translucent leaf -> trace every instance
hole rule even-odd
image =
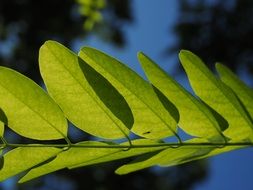
[[[50,94],[59,105],[69,120],[79,128],[93,135],[104,138],[115,139],[125,137],[129,132],[128,128],[131,128],[133,123],[133,117],[131,111],[123,97],[118,92],[111,84],[88,65],[81,60],[72,52],[57,42],[48,41],[41,47],[40,51],[39,60],[40,68],[43,79]]]
[[[207,104],[217,112],[225,118],[229,125],[229,126],[224,132],[225,135],[232,139],[239,140],[244,139],[249,137],[252,138],[252,123],[250,119],[235,95],[232,90],[221,81],[217,79],[198,57],[192,53],[184,50],[179,53],[180,60],[188,76],[191,85],[195,93]]]
[[[4,125],[8,123],[8,122],[7,118],[5,114],[1,108],[0,106],[0,137],[3,137],[4,133]]]
[[[157,153],[143,156],[138,158],[132,162],[129,163],[122,166],[115,171],[116,173],[121,175],[125,174],[153,166],[157,165],[162,166],[166,166],[166,167],[180,164],[194,160],[201,156],[202,156],[208,153],[212,150],[212,148],[208,148],[200,145],[201,146],[195,147],[197,146],[184,146],[176,148],[168,148]],[[192,142],[196,139],[193,139],[188,142]]]
[[[144,70],[146,75],[151,83],[169,99],[177,108],[179,112],[180,116],[179,122],[179,126],[189,134],[193,136],[208,138],[215,137],[219,136],[222,137],[219,125],[210,110],[202,103],[188,92],[178,83],[161,69],[158,65],[153,62],[152,60],[142,53],[139,53],[138,56],[140,62]]]
[[[4,131],[4,124],[0,119],[0,137],[3,137]],[[1,157],[2,151],[2,147],[0,147],[0,155]],[[0,141],[2,145],[4,143]],[[0,159],[1,159],[2,158],[0,158]],[[1,162],[1,161],[0,160],[0,162]]]
[[[224,145],[219,147],[220,146],[215,147],[214,145],[210,152],[208,152],[208,153],[198,157],[194,157],[189,160],[187,159],[183,160],[186,162],[195,160],[200,159],[208,158],[216,155],[224,153],[235,150],[247,147],[248,146],[229,146],[225,144]],[[228,142],[230,143],[236,143],[237,141],[232,140],[230,141]]]
[[[171,105],[165,108],[159,100],[149,84],[139,76],[133,71],[117,60],[97,50],[85,47],[80,51],[79,56],[88,64],[107,79],[124,97],[128,103],[132,111],[134,118],[134,124],[131,130],[140,136],[157,139],[162,138],[173,135],[175,135],[176,126],[178,118],[178,113],[175,112],[176,109]]]
[[[8,178],[27,170],[53,157],[61,151],[61,149],[54,148],[48,147],[20,147],[12,150],[5,154],[3,158],[4,163],[2,168],[0,171],[0,181],[2,181]]]
[[[102,148],[95,148],[73,147],[68,150],[58,154],[56,158],[50,162],[38,167],[31,170],[18,182],[22,183],[48,173],[68,167],[73,166],[80,167],[82,166],[95,164],[119,159],[137,155],[153,151],[162,149],[162,147],[149,148],[134,148],[127,151],[121,148],[112,148],[108,147]],[[91,142],[83,142],[79,144],[94,145],[108,145],[105,143],[99,142],[95,142],[89,141]],[[153,141],[141,140],[133,141],[133,145],[140,144],[149,144]],[[123,144],[128,145],[128,142]]]
[[[150,152],[158,151],[165,148],[166,147],[160,146],[162,147],[155,147],[146,146],[148,147],[136,148],[131,148],[128,150],[127,151],[125,150],[118,151],[112,154],[107,154],[102,157],[87,161],[83,161],[81,164],[69,166],[68,168],[72,169],[74,168],[97,164],[110,161],[116,160],[129,157],[135,156],[143,154]],[[147,139],[139,139],[137,140],[132,141],[133,145],[149,145],[151,144],[156,145],[161,144]],[[127,145],[127,143],[122,143],[122,145]]]
[[[0,137],[3,137],[4,131],[4,124],[0,119]]]
[[[7,120],[7,125],[16,132],[21,135],[29,138],[43,140],[60,139],[67,135],[67,122],[62,112],[55,102],[44,92],[44,90],[31,80],[28,78],[13,70],[4,67],[0,67],[0,107],[6,116]]]
[[[250,88],[243,82],[229,69],[225,66],[221,64],[216,64],[216,68],[219,73],[221,80],[226,84],[234,91],[241,101],[249,113],[251,117],[252,119],[253,117],[253,92],[251,88]]]

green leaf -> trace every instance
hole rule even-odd
[[[191,85],[195,93],[208,105],[225,118],[230,126],[224,131],[225,135],[230,138],[236,140],[240,140],[253,137],[252,130],[252,123],[250,119],[235,95],[232,90],[221,81],[217,79],[198,57],[192,53],[188,51],[182,50],[179,55],[180,60],[188,76]]]
[[[39,63],[42,76],[48,90],[50,94],[62,109],[68,119],[79,128],[95,136],[110,139],[114,139],[126,137],[129,132],[128,128],[131,128],[133,123],[132,113],[124,99],[111,84],[81,60],[79,60],[77,55],[76,55],[65,47],[58,43],[53,41],[47,41],[40,49]]]
[[[30,180],[43,175],[59,170],[65,168],[70,165],[83,163],[81,162],[84,160],[91,159],[102,156],[105,154],[111,153],[117,151],[121,150],[119,149],[101,148],[95,149],[97,148],[93,148],[73,147],[68,150],[58,154],[56,158],[50,162],[33,169],[28,172],[18,183],[22,183]],[[107,144],[100,142],[96,142],[89,141],[85,142],[81,142],[80,144],[91,145],[105,145]]]
[[[0,137],[3,137],[4,131],[4,124],[0,119]]]
[[[235,75],[230,69],[225,66],[221,64],[216,64],[216,68],[219,73],[221,80],[226,84],[234,91],[241,101],[247,110],[251,117],[252,119],[253,117],[253,103],[252,105],[253,99],[253,92],[251,88],[250,88]]]
[[[209,148],[200,145],[199,147],[184,146],[176,148],[168,148],[159,152],[154,154],[146,155],[142,156],[131,162],[122,166],[115,171],[116,173],[121,175],[125,174],[153,166],[157,165],[165,167],[176,165],[191,161],[196,159],[201,156],[208,154],[212,149],[213,148]],[[195,140],[199,141],[199,139],[193,139],[188,142],[194,142]],[[204,141],[203,139],[202,142]]]
[[[55,159],[50,162],[38,167],[31,170],[18,182],[22,183],[28,181],[35,178],[64,168],[73,166],[78,167],[95,164],[110,161],[128,157],[134,156],[148,152],[152,152],[153,151],[162,149],[164,147],[156,147],[152,148],[148,147],[140,148],[133,148],[129,150],[125,150],[121,148],[112,148],[108,146],[104,148],[94,148],[74,147],[57,155]],[[149,144],[154,141],[146,140],[138,140],[136,141],[132,141],[133,145],[142,145]],[[79,144],[88,145],[109,145],[105,143],[99,142],[86,141]],[[128,142],[125,142],[124,145],[128,145]]]
[[[0,119],[0,136],[2,139],[4,132],[4,124]],[[4,147],[0,147],[0,158],[1,160],[1,156],[3,148]],[[3,142],[0,141],[2,145],[3,145]],[[0,138],[0,140],[1,140],[1,139]],[[1,162],[1,161],[0,160],[0,162]]]
[[[2,181],[8,178],[27,170],[53,157],[61,151],[63,150],[55,148],[49,147],[20,147],[12,150],[5,154],[3,158],[4,162],[2,169],[0,171],[0,181]]]
[[[180,59],[195,92],[198,97],[194,97],[144,54],[139,53],[138,58],[151,84],[143,79],[133,71],[115,59],[97,50],[86,47],[82,49],[78,56],[62,45],[56,42],[48,41],[41,47],[39,61],[42,75],[52,99],[36,84],[24,76],[8,68],[0,67],[0,121],[1,153],[3,148],[18,147],[0,156],[0,181],[28,170],[27,174],[19,181],[21,183],[52,172],[65,168],[71,169],[136,156],[140,156],[135,160],[119,168],[115,173],[124,174],[152,166],[157,165],[164,167],[176,165],[194,160],[201,159],[252,145],[253,90],[240,81],[229,69],[221,65],[216,66],[221,76],[221,80],[215,77],[197,56],[187,51],[180,51]],[[79,128],[97,137],[112,139],[125,138],[125,142],[118,144],[111,142],[88,141],[72,144],[67,137],[67,122],[65,116]],[[4,126],[8,126],[19,134],[26,137],[41,140],[51,140],[65,138],[67,144],[14,144],[8,143],[8,139],[4,139]],[[190,135],[201,137],[182,142],[176,131],[178,121],[181,128]],[[149,139],[160,139],[175,135],[180,142],[176,143],[166,143]],[[138,138],[130,142],[130,130],[146,139]],[[54,147],[65,147],[60,149]],[[179,145],[173,148],[172,145]]]
[[[55,102],[44,92],[44,90],[31,80],[28,78],[13,70],[4,67],[0,67],[0,106],[2,110],[6,116],[7,120],[7,125],[16,132],[21,135],[29,138],[43,140],[60,139],[67,135],[67,122],[62,112]]]
[[[180,116],[179,123],[179,127],[186,131],[187,133],[191,135],[205,138],[222,137],[220,128],[218,123],[215,118],[207,107],[183,88],[183,87],[167,74],[162,69],[143,53],[139,53],[138,56],[140,62],[144,70],[146,75],[151,83],[167,97],[177,108],[179,112]]]
[[[133,71],[117,60],[97,50],[85,47],[80,51],[79,56],[88,64],[104,77],[122,94],[128,103],[132,111],[134,119],[134,124],[131,130],[132,131],[140,136],[148,138],[158,139],[170,136],[175,134],[176,127],[177,123],[177,117],[172,117],[176,114],[165,108],[159,100],[149,84]]]
[[[157,145],[162,144],[151,140],[145,139],[136,139],[138,140],[133,140],[132,143],[134,145],[141,145],[145,146],[141,148],[135,148],[133,147],[128,150],[122,150],[115,152],[111,154],[106,154],[101,157],[86,161],[85,160],[80,164],[68,166],[68,168],[72,169],[75,168],[80,167],[97,164],[110,161],[126,158],[143,154],[150,152],[158,151],[166,148],[162,146],[160,147],[153,146],[155,147],[147,146],[146,148],[145,145],[151,145],[149,144],[155,145]],[[122,145],[128,145],[126,141],[125,143],[120,144]]]

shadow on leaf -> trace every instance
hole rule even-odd
[[[91,67],[81,59],[79,57],[78,62],[79,60],[79,65],[86,79],[92,88],[100,99],[110,110],[115,116],[123,122],[126,127],[130,129],[133,126],[134,120],[132,112],[128,104],[124,98],[111,83],[100,74]]]

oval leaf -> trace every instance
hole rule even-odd
[[[253,103],[252,105],[253,99],[253,92],[251,88],[250,88],[233,73],[230,69],[225,66],[221,64],[216,64],[216,68],[219,73],[221,80],[226,84],[234,91],[241,101],[249,113],[252,119],[253,119]]]
[[[149,152],[164,149],[164,147],[156,147],[132,148],[127,151],[121,148],[95,148],[73,147],[68,150],[61,153],[52,161],[46,164],[40,166],[29,171],[19,182],[22,183],[43,175],[68,167],[71,168],[81,167],[115,160],[135,156]],[[154,144],[154,142],[149,140],[136,140],[131,142],[134,145],[141,145],[150,144],[150,143]],[[90,145],[102,145],[106,146],[106,143],[98,142],[86,141],[88,142],[82,142],[79,144]],[[128,142],[124,143],[121,145],[128,145]]]
[[[130,173],[139,170],[153,166],[157,165],[165,167],[181,164],[194,160],[199,159],[203,156],[209,153],[212,149],[204,146],[199,145],[201,146],[195,147],[197,146],[184,146],[176,148],[166,148],[166,149],[154,154],[150,153],[152,154],[142,156],[131,162],[122,166],[115,171],[116,173],[121,175]],[[199,142],[199,139],[193,139],[188,141],[186,142]],[[204,143],[204,140],[200,141]]]
[[[207,107],[187,91],[178,83],[161,69],[158,65],[153,62],[152,60],[142,53],[139,53],[138,56],[140,62],[144,70],[146,75],[150,82],[168,98],[177,108],[179,112],[180,116],[179,123],[179,127],[183,129],[187,133],[191,135],[206,138],[221,137],[222,140],[221,130],[218,123],[215,118]]]
[[[207,104],[226,119],[229,125],[229,126],[224,132],[225,135],[232,139],[240,140],[253,137],[252,124],[250,119],[235,95],[232,90],[221,81],[217,79],[198,57],[192,53],[188,51],[182,50],[179,55],[180,60],[188,76],[191,85],[195,93]]]
[[[175,113],[167,110],[165,108],[159,100],[149,84],[133,71],[115,59],[97,50],[85,47],[79,52],[79,56],[88,64],[109,81],[124,97],[128,103],[132,111],[134,119],[134,124],[131,130],[132,131],[140,136],[157,139],[167,137],[175,134],[176,127],[177,123],[177,117],[174,117]],[[169,110],[171,107],[169,105]]]
[[[4,131],[4,124],[0,119],[0,137],[3,137]]]
[[[6,179],[29,169],[55,156],[62,150],[60,149],[49,147],[20,147],[12,150],[7,153],[3,156],[4,163],[2,168],[0,171],[0,181],[2,181]]]
[[[67,122],[62,112],[58,106],[46,93],[45,91],[30,79],[13,70],[4,67],[0,67],[0,107],[6,116],[7,120],[7,125],[16,132],[21,135],[29,138],[41,140],[48,140],[64,138],[67,134]]]
[[[0,137],[3,137],[4,131],[4,124],[0,119]],[[2,152],[3,148],[3,147],[0,146],[0,157],[1,157]],[[3,144],[2,140],[1,142],[0,140],[1,144],[2,146]],[[1,159],[2,158],[0,158],[0,159]],[[1,162],[1,161],[0,160],[0,162]]]
[[[71,169],[75,168],[90,165],[97,164],[110,161],[126,158],[143,154],[151,152],[158,151],[162,149],[163,149],[167,148],[163,146],[155,146],[160,144],[162,143],[157,142],[147,139],[137,139],[132,141],[132,145],[142,145],[145,147],[139,148],[141,147],[135,148],[133,147],[126,151],[121,149],[121,150],[112,154],[107,154],[101,157],[97,158],[93,160],[88,160],[90,161],[85,160],[80,164],[69,166],[67,167]],[[125,143],[121,143],[121,145],[128,145],[128,142],[123,142]],[[154,145],[154,147],[151,147],[147,145],[150,145],[150,144]],[[148,146],[146,147],[144,146],[146,145]]]
[[[41,74],[43,79],[50,94],[59,105],[69,120],[79,128],[95,136],[110,139],[114,139],[126,137],[129,132],[127,127],[131,128],[133,122],[131,112],[127,104],[122,96],[102,77],[82,61],[78,60],[78,56],[65,47],[58,43],[51,41],[47,41],[40,49],[39,61]],[[127,118],[124,124],[119,118],[123,116]],[[120,113],[113,114],[111,110],[116,110]],[[96,89],[92,88],[95,85],[92,83],[96,83]],[[81,67],[79,61],[83,62]],[[103,96],[101,99],[99,95]]]

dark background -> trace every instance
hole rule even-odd
[[[54,39],[73,49],[80,44],[93,39],[102,41],[118,51],[124,51],[130,47],[129,33],[125,32],[129,26],[134,31],[141,24],[137,18],[140,13],[136,12],[136,4],[129,0],[108,0],[104,2],[100,0],[95,0],[85,4],[84,1],[64,0],[0,0],[0,65],[6,66],[15,69],[33,79],[38,83],[43,84],[38,69],[38,49],[47,39]],[[210,68],[214,67],[216,60],[227,65],[238,74],[247,79],[248,83],[252,85],[251,79],[253,70],[253,42],[253,0],[218,0],[214,1],[196,0],[177,0],[167,4],[169,10],[174,7],[174,23],[166,28],[168,34],[165,40],[169,44],[160,49],[160,57],[174,57],[182,49],[189,49],[204,59]],[[58,190],[67,189],[71,190],[92,189],[101,190],[122,189],[138,189],[181,190],[193,189],[196,184],[207,178],[209,169],[207,161],[200,161],[175,167],[162,169],[148,169],[124,176],[118,176],[114,174],[114,170],[123,163],[130,160],[125,160],[106,164],[72,170],[63,170],[15,187],[18,190],[41,189]],[[169,64],[174,65],[173,72],[175,77],[180,76],[182,72],[177,59],[171,59]],[[152,20],[159,11],[166,8],[159,6],[159,0],[155,9],[148,14],[147,21]],[[12,186],[17,178],[4,183],[3,187]],[[168,22],[171,18],[164,16],[159,22]],[[81,134],[74,138],[80,139],[89,138],[88,136]],[[159,40],[158,36],[154,35],[152,40]],[[150,30],[154,30],[154,26],[150,25]],[[164,28],[155,28],[155,30],[164,30]],[[145,9],[145,4],[140,8]]]

